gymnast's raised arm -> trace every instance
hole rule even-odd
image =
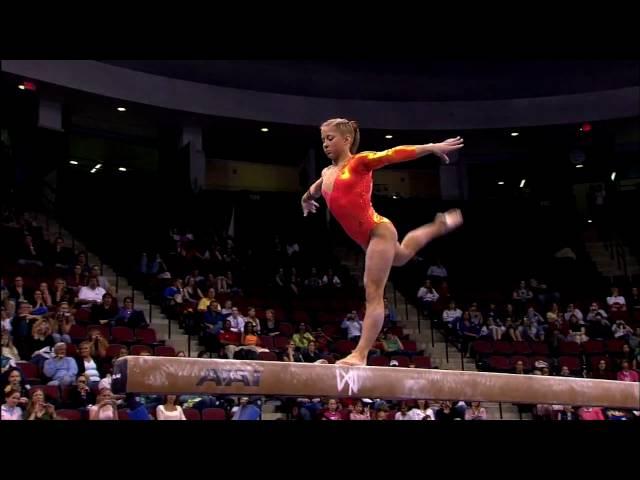
[[[364,152],[356,155],[356,160],[359,165],[368,170],[374,170],[390,164],[410,161],[429,154],[433,154],[441,158],[445,163],[449,163],[448,153],[458,150],[463,147],[463,140],[460,136],[440,143],[434,143],[421,145],[405,146],[399,146],[380,152]]]

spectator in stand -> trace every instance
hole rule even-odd
[[[556,415],[556,420],[561,421],[575,421],[579,420],[578,416],[572,406],[568,405],[564,405],[562,410],[558,411]]]
[[[416,406],[410,410],[409,414],[411,415],[412,420],[424,420],[426,416],[431,420],[435,420],[435,415],[433,409],[429,408],[428,401],[423,399],[419,399]]]
[[[312,267],[310,273],[309,278],[305,280],[304,285],[309,289],[315,289],[319,288],[322,284],[322,281],[318,275],[316,267]]]
[[[203,325],[204,329],[203,334],[204,339],[205,351],[210,353],[219,351],[220,347],[218,339],[219,334],[222,329],[224,320],[219,303],[213,302],[208,305],[207,310],[203,318]]]
[[[432,316],[433,308],[439,297],[439,295],[433,287],[431,280],[426,280],[424,286],[418,290],[417,297],[424,310],[429,318]]]
[[[56,313],[50,317],[50,324],[53,338],[56,343],[60,342],[69,343],[72,341],[70,335],[71,328],[75,323],[75,318],[71,312],[68,304],[63,302],[59,304],[56,310]]]
[[[469,312],[465,312],[463,316],[463,320],[461,326],[460,324],[459,332],[462,338],[462,342],[461,349],[465,356],[469,356],[469,349],[473,341],[477,340],[481,332],[481,326],[477,324],[472,322],[470,317]]]
[[[44,296],[41,290],[36,290],[34,293],[34,303],[32,313],[33,315],[40,316],[46,315],[48,313],[48,309],[47,304],[44,300]]]
[[[338,276],[333,273],[332,269],[328,269],[326,274],[323,276],[322,281],[322,285],[326,287],[330,287],[339,288],[342,286],[342,283]]]
[[[632,314],[640,312],[640,295],[639,291],[637,287],[633,287],[631,290],[631,293],[628,304],[630,310]]]
[[[615,339],[619,339],[624,340],[628,342],[629,338],[633,334],[633,330],[622,320],[617,320],[612,328],[612,332]]]
[[[276,320],[275,315],[275,311],[272,309],[268,309],[265,313],[266,323],[265,321],[265,326],[262,333],[266,335],[274,336],[279,334],[278,322]]]
[[[114,297],[109,293],[105,293],[102,298],[102,303],[92,305],[90,318],[91,324],[103,324],[114,325],[115,320],[119,313],[119,310],[114,300]]]
[[[238,333],[240,333],[244,331],[245,320],[243,316],[241,316],[237,307],[233,307],[231,310],[231,314],[228,318],[231,322],[231,331]],[[223,312],[224,314],[224,309]]]
[[[437,259],[434,264],[429,267],[427,271],[427,278],[428,278],[437,285],[441,285],[443,281],[447,280],[448,273],[445,267],[444,267],[439,259]]]
[[[578,416],[579,420],[586,421],[604,421],[605,417],[603,413],[603,409],[600,407],[581,407],[578,411]]]
[[[322,420],[343,420],[341,415],[338,409],[338,403],[336,399],[330,399],[327,403],[327,409],[322,416]]]
[[[627,307],[625,298],[619,294],[619,291],[617,287],[611,287],[611,296],[607,297],[607,303],[609,307],[610,312],[626,311]]]
[[[299,277],[298,277],[296,269],[292,267],[291,269],[291,273],[289,279],[289,287],[294,295],[298,295],[300,292],[300,288],[302,284],[302,283]]]
[[[595,379],[610,380],[615,380],[616,376],[610,369],[605,359],[601,359],[598,363],[597,367],[593,373],[592,371],[591,378]]]
[[[451,401],[442,401],[440,408],[436,411],[435,416],[435,421],[451,421],[455,420],[456,415],[451,406]]]
[[[57,278],[54,283],[54,290],[52,298],[53,305],[57,305],[62,302],[74,303],[75,299],[75,294],[72,289],[68,288],[65,280],[61,278]]]
[[[9,299],[13,301],[17,305],[22,302],[30,303],[33,302],[33,295],[32,291],[24,286],[24,282],[23,277],[17,276],[14,280],[14,285],[8,289],[9,295]]]
[[[585,326],[583,322],[579,321],[578,317],[575,314],[570,316],[569,323],[569,334],[567,338],[568,341],[573,341],[580,344],[585,342],[589,340],[586,334],[586,330]]]
[[[81,273],[86,277],[90,274],[91,270],[91,269],[88,263],[87,257],[87,253],[85,252],[79,252],[76,258],[76,265],[80,265]]]
[[[598,314],[603,318],[607,319],[607,314],[604,310],[600,308],[597,302],[592,302],[588,313],[587,312],[586,321],[587,323],[592,322],[597,320],[597,316]]]
[[[1,407],[1,417],[0,417],[2,421],[9,420],[23,420],[23,412],[19,405],[21,395],[19,391],[10,389],[5,392],[5,403]]]
[[[572,315],[576,316],[579,322],[583,322],[583,317],[584,319],[582,312],[577,308],[575,308],[574,304],[569,304],[565,313],[564,316],[565,321],[568,322],[570,321]]]
[[[0,376],[1,384],[5,392],[11,390],[15,390],[19,391],[21,395],[20,399],[20,403],[24,408],[28,403],[29,392],[32,387],[24,379],[21,370],[15,367],[11,367]]]
[[[7,310],[7,309],[4,304],[0,306],[1,324],[1,330],[4,332],[10,333],[12,329],[11,321],[12,319]]]
[[[566,377],[570,377],[572,376],[568,366],[564,365],[562,365],[559,374],[559,376]]]
[[[224,348],[227,358],[233,358],[233,352],[235,352],[235,347],[239,345],[240,337],[239,333],[232,331],[231,325],[231,321],[228,317],[223,323],[223,327],[218,336],[218,341],[221,347]],[[231,353],[231,356],[228,354]]]
[[[533,299],[533,293],[527,286],[524,280],[522,282],[521,280],[517,289],[513,291],[512,296],[513,301],[517,308],[516,309],[519,314],[525,311],[527,303]]]
[[[66,356],[66,344],[61,342],[54,345],[54,357],[49,359],[44,362],[43,371],[44,375],[50,378],[48,385],[60,385],[65,386],[70,385],[74,382],[78,372],[78,367],[73,358]]]
[[[400,410],[395,414],[394,419],[394,420],[398,421],[405,420],[409,420],[407,421],[413,420],[413,418],[409,411],[407,404],[403,401],[400,405]]]
[[[68,277],[66,282],[71,290],[72,288],[76,295],[87,283],[88,274],[84,273],[81,265],[75,265],[72,274]]]
[[[316,346],[316,342],[310,341],[306,349],[302,353],[302,357],[305,363],[313,363],[323,358],[321,354],[317,351]]]
[[[261,410],[254,404],[250,403],[249,397],[241,397],[238,406],[232,409],[233,414],[232,421],[255,421],[260,420],[261,414]]]
[[[34,265],[41,267],[43,266],[43,261],[44,257],[40,248],[36,246],[31,235],[26,235],[22,246],[17,255],[18,259],[18,264],[25,265],[29,264]]]
[[[524,341],[539,342],[544,341],[544,331],[542,327],[537,322],[531,321],[527,318],[525,318],[522,325],[519,328],[519,333],[521,337]]]
[[[514,374],[525,374],[523,361],[521,360],[516,361],[516,362],[514,366]]]
[[[551,307],[549,312],[547,312],[546,317],[548,323],[557,322],[559,321],[562,316],[562,314],[557,303],[552,303]]]
[[[360,320],[355,310],[354,310],[346,316],[341,325],[341,328],[346,330],[347,339],[356,343],[360,340],[360,336],[362,335],[362,327],[363,325],[362,320]]]
[[[33,390],[32,396],[26,411],[25,418],[28,420],[56,420],[57,416],[53,405],[49,403],[45,402],[44,390],[38,388]]]
[[[107,347],[108,349],[109,344],[108,340],[103,337],[99,329],[94,327],[90,327],[87,332],[87,340],[91,342],[91,356],[98,359],[100,361],[106,357]]]
[[[87,409],[96,403],[96,397],[89,387],[89,378],[84,374],[79,374],[76,380],[75,386],[70,390],[69,394],[68,407],[75,409]]]
[[[294,342],[290,341],[285,352],[284,352],[282,360],[286,362],[296,362],[300,363],[305,362],[299,350]]]
[[[305,323],[300,323],[298,328],[299,328],[297,333],[293,334],[292,341],[297,348],[302,349],[307,349],[309,342],[314,341],[315,343],[315,339],[311,333],[307,331],[307,327]]]
[[[196,307],[198,303],[204,296],[196,284],[196,281],[194,277],[189,277],[186,282],[186,286],[184,290],[184,299],[192,309]],[[219,291],[223,291],[220,288]]]
[[[133,298],[129,297],[125,297],[123,301],[123,305],[114,320],[115,325],[128,327],[132,329],[141,328],[147,328],[149,325],[146,319],[143,311],[134,308]]]
[[[472,402],[470,408],[466,409],[465,414],[465,420],[487,420],[487,413],[485,408],[481,406],[481,402]]]
[[[78,295],[78,302],[83,306],[90,307],[91,305],[98,304],[102,303],[102,299],[106,292],[103,288],[98,285],[98,281],[95,277],[93,278],[89,278],[88,282],[88,286],[80,288]]]
[[[186,420],[182,407],[176,405],[176,395],[167,395],[165,397],[163,405],[158,405],[156,408],[156,416],[157,420],[171,420],[175,421],[180,420]]]
[[[384,320],[383,324],[385,327],[396,326],[397,324],[397,315],[395,309],[389,302],[385,296],[384,301]]]
[[[221,312],[225,317],[229,317],[231,314],[233,310],[233,305],[231,300],[226,300],[222,309]]]
[[[112,391],[108,388],[102,388],[99,393],[96,400],[97,401],[96,405],[91,406],[89,410],[89,420],[118,420],[117,403],[113,396]]]
[[[451,334],[458,331],[460,325],[462,321],[463,313],[456,305],[454,301],[449,302],[449,308],[443,311],[442,318],[446,330]]]
[[[30,358],[34,350],[31,350],[33,327],[40,318],[31,314],[32,310],[32,306],[28,303],[25,302],[18,304],[17,313],[11,321],[11,330],[14,343],[20,354],[21,358],[26,359]]]
[[[1,339],[2,350],[1,357],[1,373],[3,373],[9,369],[16,366],[16,362],[21,360],[20,359],[19,353],[13,344],[10,334],[3,329]]]
[[[505,331],[501,340],[514,342],[518,341],[519,342],[523,340],[520,334],[519,330],[516,325],[515,326],[510,318],[506,318],[505,323]]]
[[[385,336],[382,345],[384,354],[388,356],[405,355],[410,355],[410,353],[404,350],[404,346],[401,341],[391,330],[387,330],[384,334]]]
[[[249,307],[247,317],[245,317],[245,323],[251,323],[254,325],[255,333],[258,335],[262,334],[261,333],[261,329],[260,320],[257,318],[256,313],[256,309],[253,307]]]
[[[214,288],[209,288],[207,291],[207,295],[199,301],[197,308],[197,311],[203,313],[207,311],[209,306],[211,303],[216,301],[215,296],[215,292],[216,292]]]
[[[368,407],[365,411],[365,409],[362,400],[358,399],[355,403],[353,410],[350,414],[349,419],[359,421],[367,421],[371,420]]]
[[[23,359],[31,358],[34,363],[38,363],[35,358],[37,352],[39,352],[48,347],[49,349],[56,344],[54,337],[52,334],[51,326],[48,320],[44,319],[38,319],[33,325],[31,338],[29,339],[28,346],[29,355],[23,355]]]
[[[536,311],[534,307],[529,307],[527,310],[526,318],[532,323],[536,325],[541,325],[545,323],[545,321],[543,317]]]
[[[70,268],[74,255],[72,250],[64,245],[64,239],[61,237],[56,237],[54,244],[48,258],[48,263],[54,267],[66,270]]]
[[[635,371],[630,369],[630,365],[628,360],[622,360],[621,365],[622,370],[618,372],[617,377],[617,381],[634,382],[640,382],[640,378],[639,373]]]
[[[613,335],[612,328],[609,322],[606,320],[606,316],[604,316],[598,311],[593,318],[589,323],[586,328],[587,335],[592,339],[597,340],[606,340],[611,339]]]
[[[98,385],[102,377],[106,376],[106,372],[104,370],[104,363],[100,360],[94,359],[91,355],[91,342],[85,341],[79,345],[78,351],[78,355],[75,360],[77,364],[77,373],[85,375],[89,382],[89,386],[93,387]]]
[[[105,290],[106,292],[110,292],[111,287],[106,277],[101,274],[100,266],[94,264],[91,268],[89,275],[89,279],[94,278],[97,280],[98,286]]]

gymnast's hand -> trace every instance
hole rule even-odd
[[[310,213],[315,213],[319,205],[318,203],[311,199],[312,200],[305,200],[305,197],[302,198],[301,204],[303,212],[303,215],[306,216]]]
[[[431,149],[433,154],[443,159],[446,164],[448,164],[450,160],[446,154],[460,149],[464,146],[462,137],[457,137],[445,140],[444,142],[432,144]]]

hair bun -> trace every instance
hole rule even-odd
[[[357,121],[351,120],[353,121],[349,121],[349,123],[352,127],[355,130],[359,129],[359,125]]]

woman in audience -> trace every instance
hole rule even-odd
[[[428,400],[420,399],[417,402],[417,406],[415,407],[409,412],[413,420],[424,420],[425,416],[429,416],[431,421],[435,419],[433,409],[429,408]]]
[[[74,269],[72,273],[68,278],[66,284],[67,282],[68,287],[72,289],[76,297],[80,289],[87,284],[88,273],[83,273],[81,265],[75,265]]]
[[[102,298],[102,303],[95,304],[91,306],[91,324],[104,324],[113,325],[119,313],[119,310],[112,294],[108,293],[105,293]]]
[[[630,369],[630,365],[628,360],[622,360],[621,365],[622,370],[618,372],[617,377],[617,381],[634,382],[640,382],[640,375],[635,371]]]
[[[579,420],[586,421],[604,421],[605,419],[602,407],[581,407],[578,411],[578,416]]]
[[[89,341],[91,345],[91,357],[100,361],[106,357],[107,351],[109,344],[108,340],[103,337],[102,334],[98,328],[89,328],[87,335],[87,341]]]
[[[485,408],[481,406],[481,402],[471,402],[471,407],[466,409],[465,414],[465,420],[487,420],[487,413]]]
[[[46,315],[48,313],[48,309],[47,305],[51,305],[51,303],[46,303],[44,297],[42,290],[36,290],[34,293],[34,304],[32,312],[33,315],[40,316]],[[45,285],[47,284],[42,284]]]
[[[62,302],[74,303],[75,296],[72,290],[67,287],[67,282],[62,278],[57,278],[54,283],[54,290],[52,298],[53,305],[55,306]]]
[[[89,412],[89,420],[118,420],[117,404],[110,389],[108,388],[102,388],[97,398],[97,404],[90,407]]]
[[[78,351],[78,355],[75,360],[78,366],[78,374],[84,374],[88,379],[90,387],[97,386],[102,378],[107,373],[103,371],[104,362],[94,359],[91,354],[91,349],[92,345],[91,342],[85,341],[79,345]]]
[[[19,403],[25,406],[28,402],[29,392],[32,387],[23,380],[23,374],[19,368],[11,368],[2,375],[2,385],[5,392],[9,390],[15,390],[19,391],[21,395]]]
[[[591,377],[595,379],[610,380],[615,380],[616,378],[615,374],[610,370],[606,359],[601,359],[598,363],[597,368],[592,372]]]
[[[46,347],[51,347],[52,349],[56,342],[52,334],[50,322],[46,319],[39,319],[33,324],[31,336],[29,340],[29,351],[33,354],[40,351]]]
[[[12,339],[10,335],[7,331],[3,330],[2,332],[1,341],[2,348],[1,349],[2,360],[1,373],[3,373],[12,367],[15,367],[15,363],[20,360],[19,352],[13,344]]]
[[[256,313],[256,309],[253,307],[249,307],[247,316],[245,318],[245,323],[253,323],[256,334],[259,335],[261,334],[261,329],[260,320],[257,318]]]
[[[341,415],[338,409],[338,403],[336,399],[330,399],[327,404],[327,409],[322,416],[322,420],[343,420]]]
[[[505,320],[505,331],[501,340],[514,342],[518,341],[519,342],[523,340],[518,330],[512,321],[508,316]]]
[[[69,407],[75,409],[87,409],[96,402],[96,397],[89,387],[89,377],[85,374],[79,374],[76,380],[76,383],[69,393]]]
[[[297,347],[301,349],[306,349],[310,341],[316,341],[312,334],[307,331],[307,327],[304,323],[300,323],[298,332],[292,336],[292,341],[295,345]]]
[[[176,405],[176,395],[166,395],[163,405],[156,406],[156,416],[157,420],[186,420],[182,407]]]
[[[195,278],[189,277],[187,284],[184,290],[185,300],[190,304],[192,308],[196,307],[198,303],[204,296],[201,291],[196,284]]]
[[[23,412],[19,405],[21,395],[19,391],[11,389],[5,392],[5,403],[1,407],[1,421],[10,420],[23,420]]]
[[[589,340],[586,334],[586,329],[584,323],[580,322],[577,316],[572,314],[569,319],[569,334],[567,338],[568,341],[573,341],[580,344]]]
[[[353,409],[350,413],[349,419],[359,421],[367,421],[371,419],[369,412],[369,408],[365,409],[362,400],[358,399],[355,404]]]
[[[52,404],[45,402],[45,396],[43,390],[38,388],[33,390],[31,400],[28,405],[25,417],[28,420],[56,420],[57,418],[55,408]]]
[[[268,309],[265,313],[265,325],[261,332],[265,335],[274,336],[279,335],[278,323],[275,318],[275,311],[272,309]]]
[[[284,354],[282,360],[286,362],[299,362],[301,363],[305,361],[300,353],[297,349],[296,344],[292,341],[290,341]]]
[[[313,363],[317,361],[322,359],[324,357],[318,351],[316,347],[316,342],[309,342],[307,348],[302,353],[303,360],[307,363]]]
[[[70,312],[69,304],[65,302],[61,302],[58,306],[55,313],[50,316],[51,321],[52,335],[56,343],[60,342],[71,343],[70,332],[71,328],[75,323],[75,316]]]

